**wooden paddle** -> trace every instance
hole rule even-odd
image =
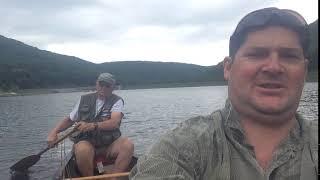
[[[47,148],[46,148],[40,152],[38,154],[29,156],[22,159],[10,167],[11,170],[14,171],[24,171],[28,169],[28,168],[32,166],[39,161],[40,158],[42,154],[46,152],[48,150],[55,146],[60,142],[69,136],[76,131],[77,131],[77,127],[80,125],[78,125],[74,127],[73,130],[64,135],[50,146],[48,144]]]
[[[95,176],[82,177],[76,178],[69,178],[65,180],[89,180],[98,179],[109,178],[120,177],[127,176],[131,173],[129,172],[122,172],[124,173],[119,173],[107,174]]]

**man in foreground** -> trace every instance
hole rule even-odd
[[[146,179],[225,179],[249,180],[270,179],[288,179],[292,180],[299,179],[307,180],[317,179],[318,167],[318,141],[317,137],[318,129],[317,122],[307,121],[300,116],[297,111],[307,72],[307,62],[306,55],[308,43],[307,24],[303,17],[294,11],[274,8],[266,8],[249,13],[240,21],[230,39],[229,46],[229,56],[224,59],[224,76],[228,83],[228,98],[223,109],[215,111],[211,115],[192,118],[182,123],[178,127],[164,135],[158,142],[153,145],[147,154],[139,158],[137,165],[131,171],[130,178],[135,180]]]
[[[94,155],[104,153],[109,158],[116,158],[113,173],[120,172],[124,172],[127,168],[130,162],[134,149],[133,143],[126,137],[121,136],[121,133],[119,129],[123,115],[123,109],[124,103],[122,98],[112,93],[115,86],[115,80],[111,74],[107,73],[101,73],[96,82],[96,92],[84,95],[80,99],[70,114],[70,115],[56,125],[49,133],[47,140],[49,145],[56,141],[58,133],[66,129],[76,122],[80,124],[77,129],[80,130],[72,135],[71,139],[74,143],[74,151],[78,168],[83,176],[92,176],[94,171]]]

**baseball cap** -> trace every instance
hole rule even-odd
[[[286,9],[280,9],[273,7],[268,7],[270,8],[265,8],[254,11],[248,14],[241,19],[232,35],[231,35],[229,43],[229,56],[233,58],[237,51],[245,40],[249,32],[265,27],[273,25],[277,25],[286,27],[298,33],[300,42],[305,56],[308,48],[309,43],[308,32],[308,25],[305,19],[297,12],[292,10]]]
[[[115,80],[113,75],[109,73],[102,73],[98,76],[97,81],[101,82],[99,81],[105,82],[111,85],[114,85],[116,81]]]

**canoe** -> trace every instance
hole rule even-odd
[[[63,162],[64,166],[65,167],[60,167],[60,168],[54,175],[52,179],[55,180],[59,180],[75,178],[79,178],[81,177],[78,169],[76,164],[75,157],[73,151],[69,152]],[[94,176],[86,177],[89,179],[95,179],[95,177],[105,176],[109,176],[110,175],[105,173],[107,172],[111,169],[114,163],[114,159],[104,159],[103,162],[103,169],[106,171],[103,173],[99,173],[97,167],[94,168]],[[138,158],[134,156],[133,156],[129,165],[129,167],[126,172],[129,172],[137,162]],[[121,176],[122,174],[121,180],[124,179],[128,180],[128,173],[116,173]]]

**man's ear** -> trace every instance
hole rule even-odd
[[[228,81],[230,76],[230,72],[232,63],[232,59],[231,58],[227,56],[228,57],[225,57],[223,62],[224,72],[224,79]]]

